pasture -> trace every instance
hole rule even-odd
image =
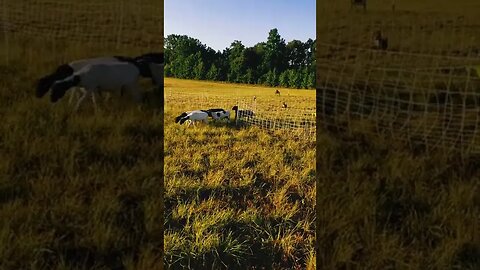
[[[350,10],[348,0],[337,5],[328,0],[317,6],[317,80],[319,99],[317,106],[319,113],[317,145],[317,195],[316,228],[318,245],[316,251],[320,267],[339,269],[479,269],[480,245],[478,228],[480,212],[479,160],[478,113],[478,79],[468,68],[480,64],[479,46],[480,26],[476,17],[480,10],[478,1],[459,1],[454,4],[448,1],[396,1],[397,9],[392,13],[389,1],[372,1],[367,4],[367,12]],[[387,50],[372,49],[372,32],[379,29],[388,39],[389,45]]]
[[[18,69],[2,66],[0,84],[1,93],[0,160],[0,269],[97,269],[108,267],[112,269],[159,269],[163,263],[161,258],[163,237],[162,222],[163,218],[162,177],[162,116],[153,108],[138,108],[126,100],[118,102],[114,97],[110,102],[99,101],[99,113],[95,116],[90,102],[81,108],[78,114],[72,114],[73,106],[68,106],[66,97],[53,106],[48,99],[37,99],[34,95],[34,78],[23,74],[21,65]]]
[[[37,79],[53,71],[59,64],[88,57],[121,55],[132,56],[163,50],[163,6],[143,0],[125,1],[61,1],[39,0],[20,1],[2,0],[1,4],[0,65],[0,269],[163,269],[163,200],[162,191],[163,119],[156,100],[143,107],[134,106],[128,98],[120,99],[114,95],[110,101],[98,99],[99,112],[95,115],[89,99],[76,115],[72,113],[73,105],[68,107],[68,97],[53,105],[49,100],[49,94],[41,99],[35,98],[35,83]],[[141,84],[151,97],[151,85],[146,81]]]
[[[229,110],[240,100],[251,100],[254,95],[258,103],[256,109],[261,112],[263,108],[281,110],[282,100],[294,109],[314,107],[315,92],[310,90],[291,90],[279,88],[280,96],[275,96],[275,88],[184,80],[165,78],[165,85],[165,247],[166,265],[174,269],[221,269],[260,269],[264,267],[278,269],[315,269],[314,240],[315,174],[315,136],[297,136],[287,131],[273,131],[254,126],[236,127],[234,123],[212,123],[188,127],[174,123],[174,117],[187,110],[218,108]]]

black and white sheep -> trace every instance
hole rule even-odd
[[[103,90],[110,91],[123,88],[128,89],[136,102],[142,102],[142,94],[138,82],[140,75],[140,71],[136,66],[129,62],[120,62],[106,62],[87,65],[75,72],[70,76],[62,80],[54,82],[52,86],[51,102],[55,103],[65,95],[66,91],[73,87],[80,87],[85,89],[83,94],[75,106],[75,111],[78,110],[79,106],[88,95],[91,95],[95,106],[96,105],[94,96],[98,91]]]
[[[216,108],[214,109],[202,110],[206,112],[207,112],[210,117],[215,120],[218,120],[227,119],[227,121],[230,121],[230,112],[220,108]]]
[[[207,112],[200,110],[194,110],[196,111],[186,112],[182,113],[181,115],[177,117],[176,121],[180,124],[182,124],[188,121],[188,125],[186,126],[190,126],[191,124],[195,125],[196,122],[200,122],[201,121],[205,123],[208,123],[208,118],[209,116]]]
[[[151,78],[153,84],[159,86],[163,85],[163,72],[164,58],[163,53],[148,53],[134,58],[123,56],[101,57],[84,59],[73,61],[67,64],[63,64],[57,67],[55,71],[48,75],[41,78],[37,81],[36,96],[39,98],[43,97],[51,88],[54,83],[65,79],[71,76],[76,72],[88,65],[93,65],[114,62],[127,62],[137,67],[142,77]],[[71,102],[73,95],[78,92],[79,88],[75,88],[70,92],[72,93],[69,100]],[[121,95],[123,95],[123,89],[121,89]],[[85,89],[81,91],[85,94]],[[98,92],[99,96],[100,92]]]

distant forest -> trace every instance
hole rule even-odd
[[[267,41],[258,43],[252,47],[245,47],[241,41],[236,40],[227,48],[223,52],[217,51],[203,44],[197,39],[184,35],[177,35],[173,34],[166,37],[165,42],[165,76],[186,79],[221,81],[234,83],[255,84],[302,89],[315,89],[315,73],[316,69],[315,58],[315,40],[309,39],[305,42],[294,40],[287,43],[280,35],[277,29],[271,29],[268,35]]]

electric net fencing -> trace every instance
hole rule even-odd
[[[101,1],[87,0],[83,1],[71,0],[0,0],[0,64],[10,65],[19,62],[27,64],[28,69],[34,73],[38,70],[44,72],[46,67],[51,69],[60,64],[82,58],[95,57],[102,55],[118,55],[135,56],[152,51],[163,51],[163,6],[161,2],[144,0],[107,0]]]
[[[198,93],[181,93],[170,91],[165,91],[165,103],[168,109],[170,107],[180,108],[184,111],[215,108],[222,108],[231,112],[231,120],[240,125],[255,126],[259,128],[272,131],[276,130],[290,132],[294,134],[306,135],[314,137],[316,130],[316,112],[313,99],[311,107],[303,106],[302,107],[284,108],[275,104],[270,100],[263,97],[253,100],[251,96],[230,96]],[[253,116],[240,112],[235,119],[236,112],[231,109],[235,106],[238,106],[238,110],[246,111],[248,110],[254,112]],[[294,98],[298,101],[298,97]]]
[[[405,141],[413,147],[421,147],[427,152],[434,149],[480,154],[480,23],[471,16],[448,13],[433,13],[379,9],[367,8],[367,12],[343,11],[348,16],[340,16],[341,11],[332,11],[330,15],[325,12],[319,21],[317,48],[317,107],[320,115],[318,125],[329,129],[333,128],[349,132],[357,128],[376,134],[386,134],[394,140]],[[377,30],[381,32],[382,38],[388,39],[388,48],[379,48],[372,36]],[[334,14],[339,17],[332,18]]]

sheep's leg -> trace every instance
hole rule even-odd
[[[69,98],[68,104],[70,105],[72,101],[74,95],[75,95],[77,88],[75,88],[77,87],[73,88],[69,91],[71,91]]]
[[[95,92],[93,91],[91,92],[90,93],[92,100],[94,108],[95,113],[97,113],[97,105],[95,97]]]
[[[91,90],[87,90],[85,91],[84,92],[82,96],[81,96],[77,102],[77,103],[74,110],[76,111],[74,112],[78,111],[79,108],[81,104],[84,100],[88,94],[90,91],[91,93]]]
[[[78,101],[81,97],[82,95],[86,93],[86,90],[83,88],[79,87],[75,87],[73,90],[75,91],[72,94],[72,96],[75,96],[75,99]]]
[[[84,92],[83,88],[77,87],[75,87],[70,90],[71,92],[69,98],[69,102],[68,100],[69,105],[71,104],[74,96],[78,99],[79,95],[81,95],[80,91],[83,92]]]

